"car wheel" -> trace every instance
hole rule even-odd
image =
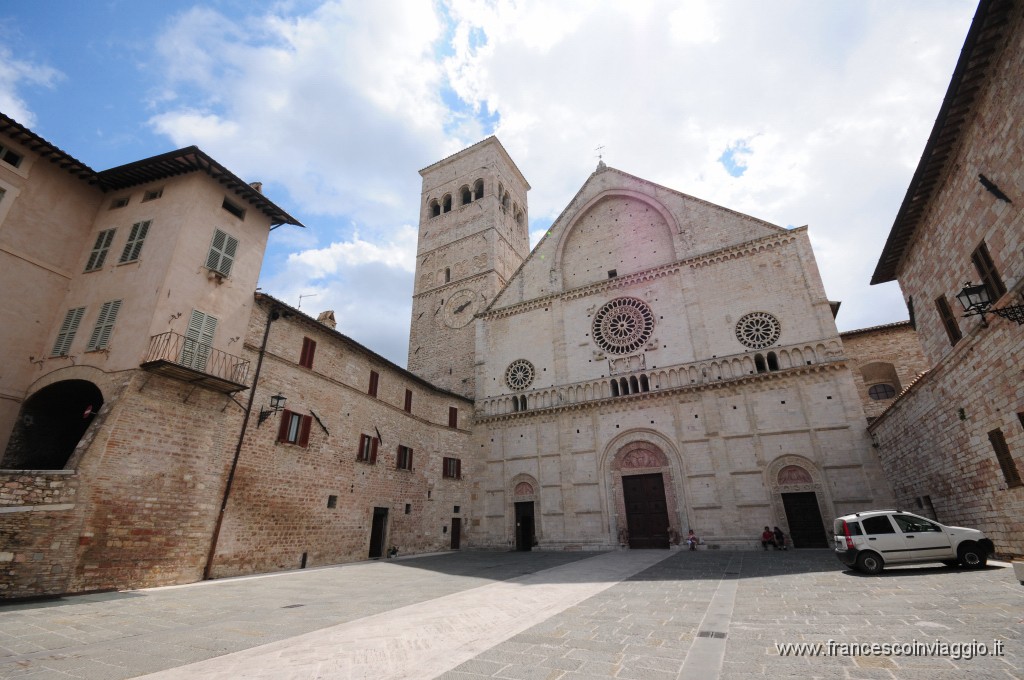
[[[882,558],[877,554],[873,552],[863,552],[858,556],[856,564],[858,570],[866,574],[875,575],[879,573],[883,570],[884,564]]]
[[[959,561],[962,566],[969,569],[979,569],[985,567],[987,562],[987,555],[974,543],[967,543],[961,545],[958,550]]]

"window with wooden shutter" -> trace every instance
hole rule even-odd
[[[357,461],[364,462],[375,465],[378,447],[378,440],[371,435],[361,434],[359,448],[357,452]]]
[[[413,470],[413,450],[407,446],[399,445],[398,447],[396,459],[396,469]]]
[[[458,407],[449,407],[449,419],[448,426],[453,428],[457,428],[458,420]]]
[[[84,271],[89,272],[101,269],[104,263],[116,231],[116,229],[109,229],[100,232],[97,236],[94,246],[91,252]]]
[[[442,475],[444,478],[459,479],[461,478],[461,459],[450,457],[443,457]]]
[[[218,321],[215,317],[193,309],[190,319],[182,349],[181,364],[200,371],[205,371],[207,361],[213,341]]]
[[[105,349],[108,345],[109,339],[113,329],[122,300],[107,301],[102,306],[87,347],[88,351]]]
[[[1010,452],[1004,436],[1000,429],[996,428],[988,433],[989,439],[995,453],[1008,487],[1012,488],[1024,485],[1021,478],[1018,468]]]
[[[936,308],[950,341],[950,345],[955,345],[963,338],[958,323],[949,306],[944,296],[939,296],[935,301]]]
[[[304,415],[287,410],[283,410],[281,416],[281,422],[279,427],[277,441],[281,443],[288,443],[295,444],[304,448],[308,447],[312,418],[310,415]]]
[[[316,342],[307,337],[304,337],[300,358],[299,365],[303,367],[311,369],[313,365],[313,359],[316,347]]]
[[[980,277],[982,282],[988,290],[990,298],[993,303],[1005,294],[1007,290],[997,270],[985,243],[983,241],[972,254],[971,258]]]
[[[206,263],[207,268],[224,276],[229,276],[237,252],[238,240],[218,229],[215,231]]]
[[[132,226],[131,231],[118,263],[124,263],[134,261],[139,259],[144,242],[152,221],[137,222]]]
[[[404,410],[411,413],[412,401],[412,391],[406,388],[405,393]]]
[[[287,436],[291,421],[291,417],[294,413],[286,409],[281,412],[281,418],[278,431],[277,440],[279,442],[287,442]]]
[[[376,397],[378,392],[379,374],[375,371],[371,371],[368,390],[368,394],[371,396]]]
[[[51,356],[62,356],[67,355],[80,322],[86,308],[80,307],[68,310],[61,325],[55,342],[51,352]]]

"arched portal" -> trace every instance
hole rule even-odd
[[[835,516],[821,473],[813,463],[802,456],[787,455],[776,459],[768,467],[766,471],[768,486],[770,490],[774,514],[780,524],[786,529],[794,548],[829,548],[825,519]]]
[[[619,491],[616,495],[618,515],[626,520],[619,528],[619,543],[634,548],[669,548],[673,533],[671,517],[676,515],[675,507],[670,507],[670,500],[674,500],[674,494],[665,492],[673,488],[671,471],[668,458],[659,447],[650,442],[634,441],[623,446],[612,459],[611,470]]]
[[[64,380],[46,386],[27,399],[24,403],[0,465],[4,469],[30,469],[47,470],[62,469],[104,402],[102,394],[96,385],[86,380]]]

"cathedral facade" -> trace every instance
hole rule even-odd
[[[830,518],[860,508],[890,505],[892,496],[866,432],[862,402],[819,275],[805,227],[789,230],[703,201],[600,164],[533,251],[527,254],[526,182],[498,140],[492,137],[425,169],[410,349],[410,371],[475,399],[474,431],[465,457],[474,463],[473,545],[484,547],[584,549],[668,547],[693,528],[711,547],[752,547],[763,526],[781,526],[797,547],[826,547]]]

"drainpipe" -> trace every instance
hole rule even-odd
[[[278,319],[281,315],[277,309],[271,307],[269,312],[259,353],[253,381],[240,432],[215,525],[203,575],[203,580],[210,580],[212,571],[214,558],[221,529],[244,439],[251,413],[272,322]]]

